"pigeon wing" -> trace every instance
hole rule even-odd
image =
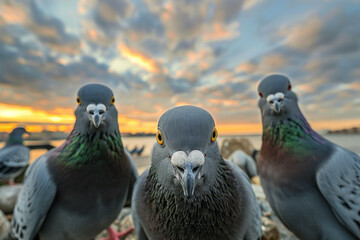
[[[0,179],[8,175],[10,175],[17,172],[21,169],[27,166],[29,159],[30,155],[29,152],[29,148],[20,145],[18,146],[12,146],[1,149],[0,154]]]
[[[53,151],[50,151],[38,159],[32,164],[30,166],[26,172],[25,177],[24,185],[16,204],[12,221],[13,234],[20,240],[27,239],[32,239],[35,237],[39,230],[53,201],[56,194],[56,186],[51,177],[46,164],[48,158]]]
[[[144,198],[144,191],[146,182],[148,178],[149,169],[148,169],[144,171],[144,172],[138,179],[135,185],[132,198],[132,216],[136,232],[139,240],[148,240],[148,238],[145,232],[143,225],[150,224],[152,223],[148,223],[144,222],[146,218],[145,216],[146,212],[145,208],[147,207]]]
[[[329,204],[338,220],[345,226],[355,235],[360,239],[360,157],[351,151],[336,146],[333,154],[318,171],[316,177],[317,184],[322,194]]]
[[[241,198],[242,197],[246,196],[248,205],[245,208],[247,212],[247,216],[248,226],[246,227],[245,238],[248,239],[261,239],[261,229],[262,225],[261,220],[261,214],[260,205],[259,205],[254,192],[251,186],[251,182],[249,178],[243,170],[233,163],[231,161],[225,160],[226,164],[231,168],[234,174],[239,185],[243,186],[243,191],[245,192],[239,193]]]

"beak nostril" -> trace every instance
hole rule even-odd
[[[89,113],[92,115],[94,115],[94,110],[90,110]]]
[[[168,158],[171,158],[173,156],[170,154],[169,153]]]
[[[102,114],[106,111],[101,110],[99,110],[99,114]]]
[[[177,169],[182,173],[184,173],[184,169],[178,166],[177,165]]]
[[[281,99],[278,99],[278,102],[280,102],[284,99],[279,98]]]
[[[196,172],[199,168],[200,167],[195,167],[193,170],[193,172]]]
[[[268,103],[273,104],[275,102],[272,100]]]

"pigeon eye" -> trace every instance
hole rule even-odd
[[[211,138],[211,142],[213,142],[217,139],[218,133],[216,127],[214,127],[212,133]]]
[[[288,91],[290,91],[292,87],[290,83],[288,83]]]
[[[158,130],[156,134],[156,138],[157,142],[161,145],[163,145],[164,142],[163,139],[162,135],[160,130]]]
[[[115,101],[114,95],[113,97],[112,95],[111,101],[111,105],[114,105]]]
[[[261,98],[263,97],[263,94],[259,91],[258,93]]]
[[[79,97],[78,96],[76,100],[79,106],[80,104],[81,106],[81,101]]]

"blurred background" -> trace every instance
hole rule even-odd
[[[293,89],[298,95],[301,109],[313,128],[334,142],[360,153],[360,27],[360,5],[358,0],[339,1],[312,1],[296,0],[292,1],[238,0],[171,0],[167,1],[147,0],[51,0],[36,0],[32,1],[0,0],[0,140],[4,140],[14,127],[22,126],[32,133],[25,143],[36,141],[47,141],[57,147],[71,130],[74,122],[73,112],[76,107],[76,91],[85,84],[96,82],[108,85],[114,90],[124,144],[129,150],[145,148],[140,154],[150,155],[159,116],[169,108],[190,103],[205,108],[214,116],[220,136],[219,143],[227,136],[246,136],[256,148],[260,148],[262,131],[260,113],[257,104],[257,84],[265,75],[276,72],[284,73],[292,79]],[[46,150],[32,151],[32,160],[41,154]]]

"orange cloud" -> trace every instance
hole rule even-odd
[[[27,14],[24,9],[22,9],[20,5],[17,4],[12,1],[9,1],[4,4],[3,2],[0,6],[1,8],[0,15],[4,20],[6,22],[10,24],[21,24],[27,21]]]
[[[238,32],[237,29],[239,24],[236,22],[233,23],[229,25],[225,25],[224,23],[217,23],[217,22],[209,26],[209,28],[203,35],[203,37],[205,41],[217,41],[222,40],[236,38],[234,37],[238,36]]]
[[[249,74],[250,74],[254,73],[257,68],[257,65],[253,64],[255,63],[245,62],[247,63],[240,64],[236,69],[236,71],[241,72],[245,72]]]
[[[313,47],[317,40],[318,36],[318,34],[323,25],[322,21],[318,18],[314,17],[307,20],[302,24],[286,29],[281,30],[281,35],[286,36],[286,43],[287,45],[296,49],[305,50],[309,50]]]
[[[283,55],[279,54],[271,54],[266,56],[262,59],[260,66],[261,65],[267,66],[266,67],[266,68],[277,69],[283,67],[286,63],[286,59]]]
[[[225,99],[209,99],[209,103],[210,102],[214,104],[226,106],[237,106],[239,105],[239,101],[235,100]]]
[[[160,73],[161,72],[161,68],[155,60],[138,51],[131,49],[127,46],[123,44],[119,43],[117,47],[121,54],[135,64],[141,67],[150,72],[156,73]]]

